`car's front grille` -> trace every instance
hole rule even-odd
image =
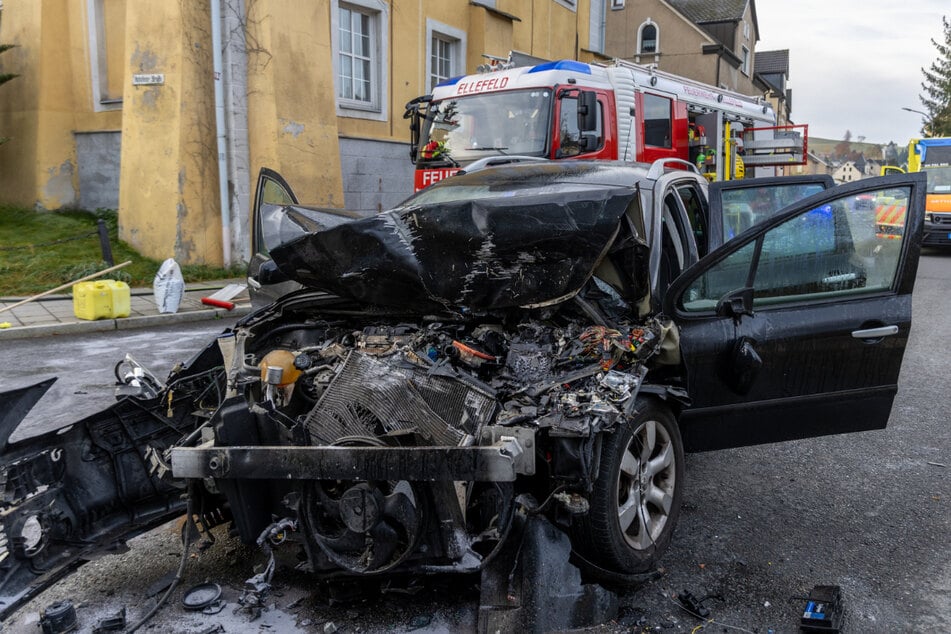
[[[932,214],[932,221],[934,224],[951,225],[951,214]]]

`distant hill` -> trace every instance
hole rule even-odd
[[[834,140],[811,136],[808,139],[808,145],[809,151],[821,157],[832,154],[836,145],[842,142],[842,139]],[[885,144],[867,143],[869,142],[860,143],[853,140],[849,142],[852,150],[862,153],[867,159],[883,159],[882,150]]]

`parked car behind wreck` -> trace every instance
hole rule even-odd
[[[698,174],[666,166],[564,162],[498,167],[449,179],[372,218],[355,219],[299,205],[279,175],[265,171],[257,189],[252,279],[262,293],[281,283],[300,287],[244,318],[161,381],[127,358],[118,374],[123,394],[113,406],[63,429],[9,444],[9,436],[49,383],[3,395],[0,434],[0,609],[6,615],[61,568],[101,548],[187,512],[202,532],[227,521],[243,541],[294,553],[315,574],[371,575],[403,571],[468,572],[479,570],[497,554],[519,513],[542,514],[569,535],[576,559],[593,568],[629,574],[653,568],[671,539],[684,491],[684,453],[885,427],[911,322],[911,304],[923,219],[925,180],[917,174],[870,179],[830,189],[777,178],[756,186],[788,204],[791,191],[816,192],[782,208],[726,205]],[[898,239],[877,235],[874,214],[858,202],[885,189],[903,194],[908,211]],[[249,588],[265,592],[273,566]]]

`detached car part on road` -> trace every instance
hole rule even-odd
[[[519,514],[543,515],[570,536],[575,559],[584,566],[626,574],[652,569],[669,542],[684,494],[684,453],[885,427],[907,339],[923,218],[925,179],[917,174],[871,179],[827,190],[828,183],[783,178],[712,190],[697,173],[655,166],[569,162],[503,166],[449,179],[374,217],[357,219],[300,205],[280,176],[263,171],[255,207],[253,279],[260,293],[283,283],[303,286],[251,314],[161,381],[127,358],[115,370],[124,395],[108,409],[60,430],[8,444],[8,437],[50,382],[3,395],[0,429],[0,613],[5,615],[43,583],[80,559],[183,513],[187,488],[193,515],[203,531],[227,521],[246,543],[298,545],[303,568],[325,575],[479,571],[495,558]],[[906,196],[908,211],[900,240],[877,237],[874,212],[858,201],[885,190]]]

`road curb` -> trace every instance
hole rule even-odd
[[[175,313],[139,316],[125,318],[18,326],[7,329],[0,330],[0,342],[10,340],[62,335],[71,335],[118,330],[125,330],[229,318],[241,317],[251,312],[251,304],[240,304],[232,310],[216,309],[205,309]]]

